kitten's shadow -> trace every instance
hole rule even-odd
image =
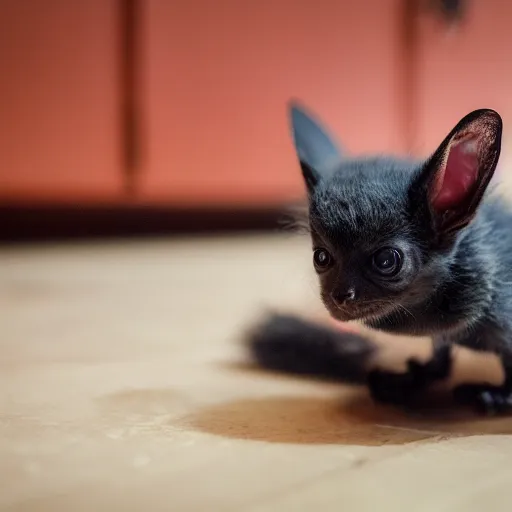
[[[468,409],[456,407],[451,403],[438,401],[434,404],[425,404],[416,410],[406,412],[399,409],[374,404],[365,390],[342,387],[340,395],[331,398],[290,396],[280,396],[244,399],[224,403],[204,409],[182,419],[184,426],[223,437],[279,443],[308,444],[342,444],[374,446],[386,444],[404,444],[417,441],[435,441],[443,438],[487,434],[512,434],[512,418],[481,418]]]

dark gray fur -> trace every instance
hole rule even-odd
[[[340,320],[360,320],[372,328],[402,334],[429,335],[442,344],[459,343],[476,349],[493,351],[502,355],[506,368],[512,363],[512,212],[507,203],[488,187],[499,157],[501,140],[501,118],[492,110],[475,111],[460,121],[429,159],[422,162],[388,157],[352,158],[334,157],[333,148],[337,147],[326,130],[314,116],[297,103],[290,104],[295,145],[308,191],[309,223],[313,247],[327,248],[336,263],[325,272],[319,272],[321,298],[331,315]],[[465,133],[478,132],[483,149],[479,153],[480,168],[478,182],[469,197],[456,208],[440,213],[432,209],[430,201],[433,177],[442,164],[451,140]],[[287,358],[278,354],[292,354],[294,349],[282,350],[282,346],[309,346],[313,351],[322,348],[322,342],[311,344],[312,332],[305,339],[298,324],[279,337],[270,327],[276,318],[261,327],[258,337],[253,339],[251,347],[256,359],[265,366],[266,353],[274,351],[273,368],[294,371]],[[396,279],[378,279],[369,269],[371,256],[378,249],[385,246],[398,247],[403,253],[403,269]],[[343,358],[343,334],[332,332],[330,337],[318,326],[318,338],[330,343],[332,357]],[[341,307],[332,298],[348,289],[356,289],[356,299]],[[361,353],[368,354],[368,345],[362,341]],[[336,372],[330,364],[330,375],[343,379]],[[327,155],[325,165],[321,161],[323,152]]]
[[[360,281],[360,285],[378,300],[391,300],[395,305],[389,314],[363,320],[374,328],[407,334],[430,335],[446,335],[447,331],[470,332],[488,321],[512,328],[512,214],[505,202],[496,195],[488,194],[474,219],[460,234],[451,247],[435,247],[427,225],[413,215],[407,193],[420,166],[394,160],[377,158],[344,162],[335,174],[319,187],[310,200],[310,219],[312,239],[315,245],[326,245],[345,262],[342,274],[320,276],[323,300],[333,316],[345,320],[331,301],[329,294],[333,287]],[[364,282],[364,277],[358,275],[361,264],[376,248],[387,245],[399,246],[409,251],[410,279],[396,283],[382,283],[383,289],[374,283]]]

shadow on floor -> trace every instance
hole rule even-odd
[[[403,444],[420,441],[437,441],[451,437],[469,436],[484,434],[512,434],[512,418],[484,418],[476,416],[471,410],[460,408],[447,403],[426,406],[414,411],[406,412],[393,408],[375,405],[363,390],[343,390],[343,400],[338,397],[332,398],[285,396],[240,400],[224,403],[201,410],[182,419],[183,426],[223,437],[281,443],[304,444],[339,444],[373,446],[389,444]]]

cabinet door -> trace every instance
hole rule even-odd
[[[482,1],[468,0],[459,24],[451,25],[445,21],[434,11],[421,11],[418,17],[419,43],[417,91],[417,119],[416,152],[426,154],[433,150],[442,139],[461,118],[472,110],[482,108],[493,108],[502,114],[505,124],[505,133],[502,162],[510,161],[510,141],[508,123],[512,124],[512,32],[511,28],[512,12],[512,3],[500,0],[488,0]]]
[[[0,200],[18,200],[95,201],[114,197],[122,192],[119,103],[119,2],[115,0],[1,0],[0,5]]]
[[[287,0],[146,0],[145,5],[142,98],[146,136],[145,166],[140,183],[141,197],[149,201],[164,201],[170,204],[252,204],[279,203],[302,196],[303,188],[289,135],[285,105],[290,96],[302,99],[328,122],[349,151],[398,151],[402,148],[397,114],[400,100],[397,91],[397,67],[399,63],[399,0],[367,0],[362,2]]]

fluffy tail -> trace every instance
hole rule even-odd
[[[373,355],[377,348],[375,344],[360,334],[336,329],[288,315],[271,315],[251,330],[247,342],[251,357],[260,366],[270,370],[299,375],[323,378],[347,383],[360,384],[365,382]]]

